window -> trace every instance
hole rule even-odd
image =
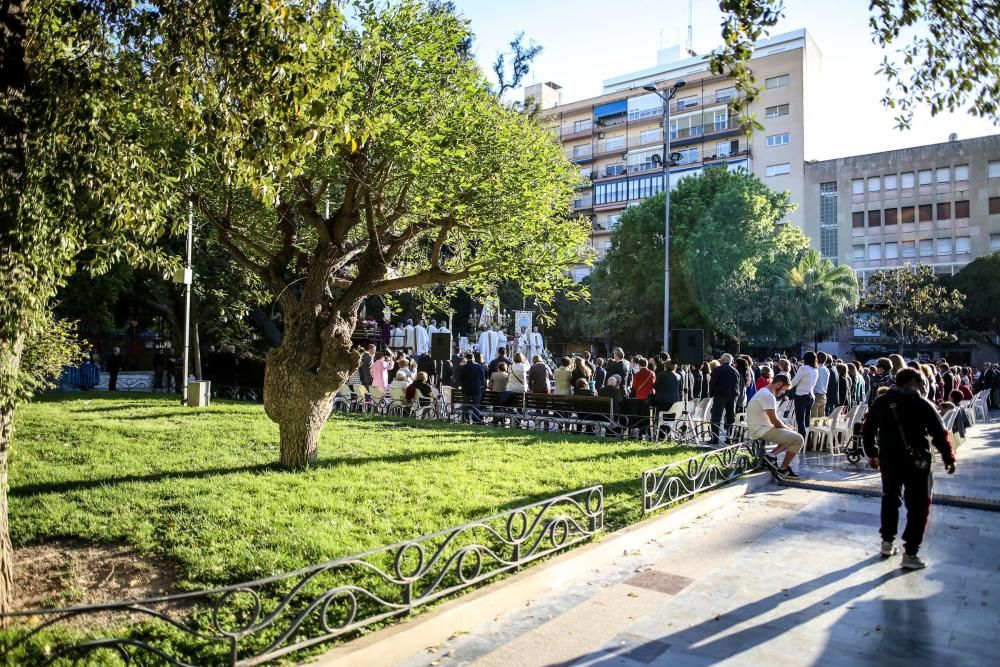
[[[941,202],[937,204],[937,220],[951,220],[951,202]]]
[[[899,255],[899,248],[897,242],[889,242],[885,244],[885,254],[884,252],[885,259],[889,260],[898,259]]]
[[[990,235],[990,251],[1000,251],[1000,233],[994,233]]]
[[[789,115],[789,104],[784,104],[773,106],[765,108],[765,118],[772,118]]]
[[[837,181],[820,183],[820,216],[821,238],[821,256],[835,261],[839,254],[837,235],[837,209],[838,187]]]
[[[864,193],[865,184],[864,179],[852,179],[852,194],[859,195],[865,194]]]
[[[923,186],[932,184],[932,170],[922,170],[918,172],[918,177],[919,185]]]
[[[766,174],[768,177],[787,174],[790,174],[790,163],[781,163],[783,164],[770,165],[766,167]]]
[[[591,171],[590,167],[585,167],[580,169],[580,178],[586,180],[590,180],[591,176]]]
[[[625,170],[625,166],[622,164],[611,164],[606,166],[604,176],[614,176],[623,174]]]
[[[914,216],[914,207],[910,206],[906,207],[901,207],[901,219],[903,223],[912,223],[915,221]]]
[[[969,169],[968,165],[956,165],[954,178],[956,182],[963,181],[967,181],[969,178]]]
[[[853,245],[853,261],[864,261],[865,257],[865,245]]]
[[[634,178],[629,181],[629,199],[635,200],[648,198],[663,190],[663,179],[661,175],[653,175],[639,178]]]
[[[1000,177],[1000,161],[990,161],[988,164],[988,177],[993,178]]]
[[[914,172],[907,172],[900,175],[901,183],[901,187],[905,189],[908,188],[912,189],[914,186]]]
[[[884,223],[886,226],[891,225],[897,225],[897,209],[893,208],[891,209],[885,209],[883,213],[884,219]]]
[[[882,249],[881,244],[868,244],[868,260],[881,260],[882,256]]]
[[[626,181],[622,180],[617,182],[597,184],[594,188],[594,204],[599,205],[624,201],[627,199],[627,194]]]
[[[766,137],[768,147],[786,145],[790,143],[790,133],[783,133],[781,134],[770,135]]]
[[[725,110],[718,110],[714,112],[714,129],[717,131],[728,129],[729,125],[728,120],[728,112]]]
[[[877,176],[868,178],[868,192],[875,192],[880,191],[881,187],[881,181],[880,177]]]
[[[952,238],[938,238],[937,241],[937,256],[946,256],[952,253]]]
[[[936,173],[936,177],[937,183],[941,184],[946,183],[950,183],[950,167],[945,167],[943,168],[938,168]]]
[[[619,225],[621,214],[616,214],[608,215],[606,219],[606,225],[608,229],[615,229]]]
[[[655,129],[653,130],[647,130],[640,132],[639,139],[640,144],[653,143],[662,139],[661,131]]]
[[[914,241],[902,241],[902,258],[912,258],[916,257],[916,245]]]
[[[681,156],[677,163],[681,165],[693,163],[699,161],[698,147],[689,148],[678,150]]]
[[[1000,214],[1000,197],[990,197],[988,205],[988,213],[991,215]]]
[[[969,200],[960,200],[955,202],[955,219],[964,219],[969,218]]]
[[[715,91],[715,101],[718,103],[728,102],[736,97],[736,90],[734,86]]]
[[[933,255],[933,239],[921,239],[919,242],[919,251],[920,257],[929,257]]]
[[[791,77],[787,74],[777,76],[765,79],[765,89],[772,89],[785,86],[789,84],[790,78]]]
[[[897,187],[897,175],[887,175],[883,177],[884,183],[884,190],[895,190]]]
[[[962,236],[960,237],[956,237],[955,242],[955,255],[965,255],[971,253],[971,241],[969,236]]]
[[[868,223],[869,227],[877,227],[881,226],[881,210],[868,210]]]
[[[918,216],[919,222],[928,222],[932,220],[933,208],[932,204],[926,204],[918,206]]]
[[[625,147],[625,138],[626,137],[622,136],[608,138],[605,142],[605,150],[608,151],[622,149]]]
[[[591,143],[574,146],[572,149],[572,158],[590,157],[592,150]]]
[[[865,224],[865,215],[863,211],[857,211],[852,213],[852,224],[853,228],[864,228]]]
[[[583,120],[578,120],[574,122],[574,133],[588,130],[592,128],[592,119],[585,119]]]
[[[737,152],[734,148],[738,148],[737,142],[724,141],[722,142],[718,142],[716,148],[716,157],[725,157]],[[736,147],[732,146],[737,143]]]

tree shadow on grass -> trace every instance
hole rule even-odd
[[[155,483],[168,480],[201,479],[233,474],[254,473],[272,473],[298,475],[299,472],[286,470],[276,463],[178,471],[167,471],[145,475],[128,475],[113,477],[38,483],[21,485],[12,485],[9,491],[10,497],[27,497],[51,493],[66,493],[75,491],[88,490],[110,485],[133,483]],[[334,458],[322,460],[310,466],[308,471],[344,466],[356,466],[374,463],[403,463],[427,459],[438,459],[460,454],[459,450],[441,450],[435,451],[379,456]]]

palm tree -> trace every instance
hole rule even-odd
[[[791,317],[791,327],[799,343],[813,338],[814,344],[818,334],[831,329],[838,325],[846,314],[855,308],[859,299],[858,282],[852,269],[844,265],[838,265],[822,257],[816,249],[809,249],[801,258],[797,265],[790,267],[781,281],[788,300],[788,313]]]

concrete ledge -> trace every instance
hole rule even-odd
[[[637,549],[651,539],[772,483],[772,476],[767,471],[750,475],[719,489],[708,492],[674,508],[664,511],[627,528],[604,535],[601,539],[571,550],[546,562],[462,596],[430,610],[340,646],[319,657],[314,664],[324,667],[373,667],[394,665],[430,646],[443,643],[458,629],[470,629],[513,608],[523,607],[526,602],[562,585],[570,583],[579,576],[619,556],[625,551]],[[636,503],[642,502],[637,493]]]

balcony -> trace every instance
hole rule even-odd
[[[566,151],[567,157],[573,162],[579,162],[592,159],[593,155],[593,150],[591,145],[587,144],[588,145],[578,146]]]
[[[592,208],[593,204],[593,199],[590,194],[582,196],[573,199],[572,204],[572,208],[576,211]]]
[[[652,146],[662,144],[663,140],[663,134],[661,130],[653,134],[652,131],[644,137],[642,135],[638,136],[629,137],[628,142],[628,146],[630,149],[644,146]]]
[[[734,131],[739,129],[739,124],[735,116],[731,116],[723,119],[718,119],[710,123],[693,125],[688,127],[681,127],[670,130],[670,137],[672,141],[677,140],[682,141],[686,139],[694,139],[702,137],[709,137],[713,135],[725,132]]]
[[[742,98],[734,92],[733,93],[707,95],[707,96],[683,99],[676,99],[671,106],[671,114],[685,113],[696,110],[724,104],[729,105]],[[716,91],[719,93],[723,91]]]
[[[593,132],[593,125],[592,121],[588,120],[581,123],[563,124],[559,130],[559,136],[561,140],[566,141],[582,138],[590,137]]]

